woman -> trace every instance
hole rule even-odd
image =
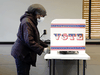
[[[20,24],[19,29],[17,35],[17,39],[13,46],[11,51],[11,55],[15,58],[15,61],[17,69],[17,75],[29,75],[30,67],[31,65],[36,67],[36,64],[37,54],[40,55],[41,55],[45,47],[48,47],[47,44],[46,44],[40,40],[39,36],[39,32],[37,27],[38,23],[39,22],[43,21],[45,16],[46,16],[46,11],[44,7],[42,5],[38,4],[33,4],[31,5],[30,5],[28,9],[25,13],[20,19]]]

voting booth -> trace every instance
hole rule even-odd
[[[83,75],[85,75],[86,61],[86,60],[90,60],[90,56],[86,53],[85,52],[86,48],[85,50],[85,19],[55,19],[51,22],[50,37],[50,41],[51,39],[50,46],[50,54],[46,54],[44,57],[44,59],[48,59],[49,61],[49,75],[51,75],[51,60],[53,60],[53,75],[55,75],[55,61],[56,59],[65,60],[77,60],[77,75],[79,75],[79,60],[82,60],[83,62]],[[69,52],[79,52],[77,53],[67,53]],[[66,54],[62,53],[59,52],[67,52]]]
[[[50,33],[51,31],[50,36],[51,43],[50,46],[51,50],[50,53],[52,54],[56,54],[60,51],[77,51],[81,53],[85,53],[85,19],[54,19],[51,23],[51,28]]]

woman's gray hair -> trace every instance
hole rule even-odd
[[[48,15],[46,13],[46,9],[40,4],[33,4],[28,7],[28,12],[37,14],[45,16]]]

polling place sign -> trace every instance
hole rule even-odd
[[[51,51],[59,51],[57,50],[62,51],[80,51],[85,50],[85,19],[54,19],[51,23],[51,29],[50,33],[51,31],[50,36],[51,42],[50,47],[51,45]]]

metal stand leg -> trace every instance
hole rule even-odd
[[[51,59],[49,59],[49,75],[51,75]]]
[[[77,60],[77,75],[79,75],[79,60]]]
[[[55,59],[53,59],[53,75],[55,75]]]
[[[85,68],[86,60],[83,60],[83,75],[85,75]]]

